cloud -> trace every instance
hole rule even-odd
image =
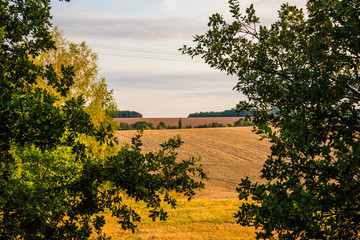
[[[121,1],[115,4],[112,0],[108,0],[100,5],[95,3],[84,5],[89,7],[84,9],[79,6],[70,7],[66,5],[55,2],[53,23],[64,30],[67,36],[76,36],[84,39],[93,38],[135,39],[144,40],[184,38],[192,39],[192,35],[206,33],[208,18],[212,13],[218,12],[228,17],[229,13],[228,4],[224,1],[196,0],[184,0],[180,1],[174,0],[159,0],[158,4],[145,3],[145,1]],[[268,25],[274,22],[277,17],[277,11],[284,0],[266,1],[262,0],[253,1],[257,14],[260,18],[262,24]],[[304,3],[301,4],[301,0],[292,0],[288,3],[298,5],[304,7]],[[249,6],[250,1],[246,1],[241,4],[242,12]],[[109,10],[110,8],[114,9],[118,9],[118,13]],[[161,13],[155,11],[156,6],[158,11],[160,6]],[[94,8],[98,8],[98,12],[95,12]],[[127,14],[123,11],[128,10]],[[136,13],[135,10],[140,9]]]
[[[161,10],[166,12],[169,11],[176,11],[177,7],[177,0],[164,0],[161,7]]]
[[[244,96],[232,90],[237,81],[221,72],[210,71],[208,66],[202,63],[195,63],[198,59],[191,59],[187,56],[181,56],[177,49],[184,44],[192,45],[192,39],[195,34],[204,34],[208,29],[207,24],[209,15],[218,12],[229,19],[228,4],[226,0],[155,0],[151,1],[145,0],[77,0],[66,4],[56,1],[52,1],[54,18],[53,23],[63,29],[66,37],[71,41],[86,41],[99,55],[99,62],[101,73],[106,79],[110,88],[114,88],[115,98],[120,108],[141,111],[146,117],[157,116],[161,117],[184,116],[191,112],[208,111],[220,111],[234,107]],[[280,3],[287,1],[291,4],[298,4],[305,7],[305,0],[243,0],[240,5],[243,12],[252,2],[262,23],[268,25],[277,20],[277,11],[280,7]]]
[[[236,85],[237,81],[236,77],[227,75],[222,72],[215,72],[195,73],[191,72],[187,73],[146,73],[148,72],[140,73],[112,72],[108,72],[103,74],[109,83],[113,86],[125,89],[139,89],[151,91],[156,90],[167,90],[169,91],[174,90],[178,92],[188,93],[191,92],[203,92],[204,90],[208,92],[213,92],[214,90],[225,89],[229,92]]]
[[[130,39],[149,40],[183,38],[190,38],[196,33],[205,31],[206,21],[201,22],[191,19],[185,19],[167,16],[155,16],[133,17],[129,17],[110,15],[98,14],[78,13],[75,17],[69,18],[65,15],[59,15],[53,20],[54,25],[58,26],[64,30],[68,36],[74,36],[83,37],[84,39],[91,38],[112,38],[117,39],[121,38]]]

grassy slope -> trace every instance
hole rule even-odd
[[[172,239],[176,240],[195,239],[203,239],[222,240],[239,239],[243,240],[256,238],[254,228],[239,226],[235,221],[234,215],[241,203],[237,198],[236,188],[241,179],[247,176],[252,180],[259,181],[260,170],[269,152],[270,143],[263,141],[259,141],[259,137],[253,133],[251,127],[236,128],[163,130],[148,130],[143,134],[144,151],[154,151],[159,149],[159,144],[176,135],[180,134],[185,143],[180,150],[179,157],[186,158],[199,155],[203,157],[202,163],[209,174],[210,179],[206,184],[206,189],[200,192],[194,199],[189,202],[183,199],[178,199],[178,205],[175,210],[168,208],[169,217],[166,222],[153,222],[147,217],[148,213],[146,207],[143,203],[135,203],[129,199],[128,202],[143,217],[135,234],[122,230],[110,213],[105,213],[107,223],[104,230],[113,239]],[[120,143],[130,143],[131,138],[135,135],[137,131],[118,131],[118,138]]]

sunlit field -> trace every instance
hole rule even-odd
[[[197,199],[189,201],[183,199],[178,201],[178,205],[176,209],[167,208],[170,217],[165,221],[159,221],[153,222],[147,215],[147,210],[145,204],[132,202],[130,205],[142,215],[142,219],[138,226],[138,229],[133,233],[129,230],[125,231],[121,229],[115,218],[111,218],[111,213],[106,213],[107,224],[104,229],[104,232],[113,239],[178,239],[178,240],[193,239],[254,239],[255,235],[254,229],[249,227],[243,227],[237,224],[234,215],[240,203],[238,199]]]
[[[260,141],[259,136],[252,132],[253,127],[238,127],[234,128],[189,129],[159,130],[145,130],[142,139],[144,144],[143,151],[154,151],[160,149],[159,144],[179,134],[184,142],[183,146],[179,150],[179,159],[200,156],[202,157],[201,163],[206,171],[210,177],[206,184],[206,189],[198,193],[196,198],[214,199],[237,198],[236,189],[242,178],[248,176],[250,180],[256,181],[260,181],[260,171],[266,158],[270,153],[270,143],[265,140]],[[117,134],[120,145],[125,142],[131,143],[131,139],[136,133],[136,131],[118,131]]]
[[[190,201],[180,198],[176,209],[167,208],[169,215],[167,221],[163,222],[158,221],[154,222],[148,217],[146,206],[142,203],[135,203],[130,200],[131,206],[141,214],[142,218],[134,235],[130,230],[124,231],[115,219],[111,217],[111,213],[105,213],[107,224],[103,231],[114,239],[233,239],[255,239],[255,229],[244,227],[237,224],[234,215],[241,203],[237,198],[236,188],[242,179],[247,176],[253,181],[261,181],[259,177],[261,168],[269,152],[270,145],[266,140],[260,141],[258,136],[252,132],[252,127],[239,127],[234,128],[192,129],[156,130],[145,130],[142,138],[144,151],[155,151],[160,149],[159,144],[174,136],[179,134],[185,143],[179,150],[179,158],[202,156],[202,163],[210,178],[206,183],[206,189],[201,191]],[[131,138],[135,135],[137,131],[117,131],[118,139],[120,144],[131,142]]]

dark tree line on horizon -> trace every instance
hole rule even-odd
[[[232,108],[232,109],[219,112],[212,111],[208,112],[200,112],[192,113],[188,115],[189,118],[196,117],[246,117],[250,114],[249,113],[248,111],[243,111],[237,112],[235,108]]]
[[[113,115],[112,114],[112,118],[143,118],[143,115],[141,113],[134,111],[125,110],[123,111],[118,111],[118,113]]]

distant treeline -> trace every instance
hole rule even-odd
[[[195,117],[244,117],[248,116],[249,112],[247,111],[236,112],[236,109],[234,108],[230,109],[232,110],[227,110],[220,112],[213,112],[215,111],[207,112],[193,113],[189,114],[188,118]]]
[[[241,118],[233,123],[223,124],[219,124],[218,122],[214,122],[210,124],[197,125],[195,126],[190,125],[182,126],[182,121],[180,117],[179,121],[178,126],[171,126],[162,121],[156,127],[156,129],[180,129],[187,128],[185,129],[198,128],[209,128],[230,127],[252,126],[255,124],[249,120],[245,120],[244,118]],[[150,122],[142,121],[138,121],[138,122],[131,124],[123,122],[120,122],[119,125],[118,130],[146,130],[155,129],[155,126]]]
[[[114,118],[143,118],[143,115],[142,114],[135,111],[130,111],[126,110],[124,111],[120,111],[116,114],[111,116]]]

